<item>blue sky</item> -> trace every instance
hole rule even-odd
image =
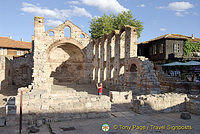
[[[124,11],[131,10],[134,16],[138,19],[143,22],[144,28],[141,37],[138,42],[145,41],[156,37],[161,35],[170,33],[188,35],[194,34],[195,37],[200,37],[200,0],[135,0],[0,0],[0,36],[11,36],[15,40],[19,40],[23,37],[25,41],[31,41],[31,37],[34,31],[34,16],[41,16],[45,17],[46,26],[46,30],[52,28],[68,19],[78,26],[84,31],[89,34],[89,22],[93,17],[97,16],[101,16],[105,13],[118,13]]]

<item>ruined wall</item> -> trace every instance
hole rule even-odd
[[[7,90],[7,88],[12,88],[12,72],[13,74],[12,70],[13,72],[12,65],[11,60],[10,60],[4,56],[0,56],[0,91],[1,89],[3,93],[3,90]]]
[[[134,94],[139,94],[158,93],[160,89],[158,80],[157,79],[153,65],[147,58],[141,57],[137,57],[137,32],[135,27],[128,26],[124,26],[121,30],[117,30],[110,34],[93,41],[93,64],[92,77],[93,75],[92,81],[95,83],[103,82],[105,87],[110,90],[115,90],[119,91],[126,90],[133,90]]]
[[[187,94],[168,93],[167,93],[163,94],[156,94],[144,95],[138,96],[133,99],[132,105],[133,111],[134,111],[141,114],[146,113],[164,112],[176,112],[185,111],[186,109],[186,103],[185,103],[187,99],[188,99]]]
[[[118,85],[119,83],[120,66],[124,66],[125,72],[128,65],[127,62],[130,57],[136,57],[137,55],[137,35],[136,28],[128,26],[124,26],[120,31],[115,31],[109,35],[106,35],[94,41],[93,46],[94,44],[94,51],[93,56],[94,54],[93,65],[93,81],[96,82],[104,82],[106,86],[107,85]]]
[[[92,56],[89,50],[91,46],[89,41],[90,39],[89,35],[88,35],[75,25],[69,21],[67,21],[55,28],[45,31],[44,17],[35,17],[34,45],[33,49],[34,53],[33,60],[34,58],[34,69],[33,74],[34,80],[33,84],[35,89],[50,89],[50,85],[61,82],[84,82],[89,83],[89,71],[91,66],[91,62]],[[64,35],[66,34],[65,28],[67,27],[70,29],[68,38]],[[73,71],[70,69],[74,69]]]
[[[33,69],[32,71],[33,65],[33,55],[34,54],[30,53],[28,54],[27,54],[23,56],[16,58],[12,61],[13,72],[12,74],[13,78],[12,81],[12,85],[16,87],[16,88],[23,87],[28,87],[32,82],[32,75]]]

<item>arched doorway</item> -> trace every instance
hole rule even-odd
[[[131,65],[129,69],[129,84],[130,88],[133,88],[135,84],[136,86],[137,82],[136,84],[137,80],[137,67],[134,63],[132,64]]]
[[[84,78],[84,68],[85,56],[81,48],[77,45],[71,42],[63,42],[61,43],[57,43],[51,46],[48,51],[48,60],[50,68],[50,77],[54,78],[53,79],[53,84],[56,85],[64,85],[76,83],[80,81],[80,80]]]

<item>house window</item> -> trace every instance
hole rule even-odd
[[[179,53],[180,51],[180,44],[174,44],[174,53]]]
[[[150,47],[149,50],[149,55],[153,55],[152,54],[153,50],[152,52],[152,47]]]
[[[4,49],[0,48],[0,55],[3,55],[3,50]]]
[[[163,44],[160,45],[159,53],[163,53],[163,48],[164,50]]]
[[[18,56],[23,55],[24,55],[24,51],[17,50],[17,54]]]
[[[24,51],[21,51],[21,55],[24,55]]]
[[[3,48],[0,48],[0,55],[7,55],[7,49]]]
[[[18,49],[17,52],[18,57],[21,53]]]
[[[153,54],[156,54],[156,45],[153,45]]]
[[[180,50],[180,44],[177,44],[177,51],[179,54]]]

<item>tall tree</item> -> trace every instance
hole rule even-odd
[[[119,30],[122,26],[127,25],[128,25],[132,26],[137,27],[137,31],[138,37],[139,38],[141,34],[142,29],[143,31],[143,26],[141,21],[137,20],[133,16],[131,12],[132,11],[126,11],[128,12],[122,11],[124,12],[117,14],[119,15],[113,14],[107,15],[105,14],[101,17],[94,17],[90,22],[90,31],[92,38],[96,39],[104,35],[104,34],[108,34],[112,32],[114,30]]]

